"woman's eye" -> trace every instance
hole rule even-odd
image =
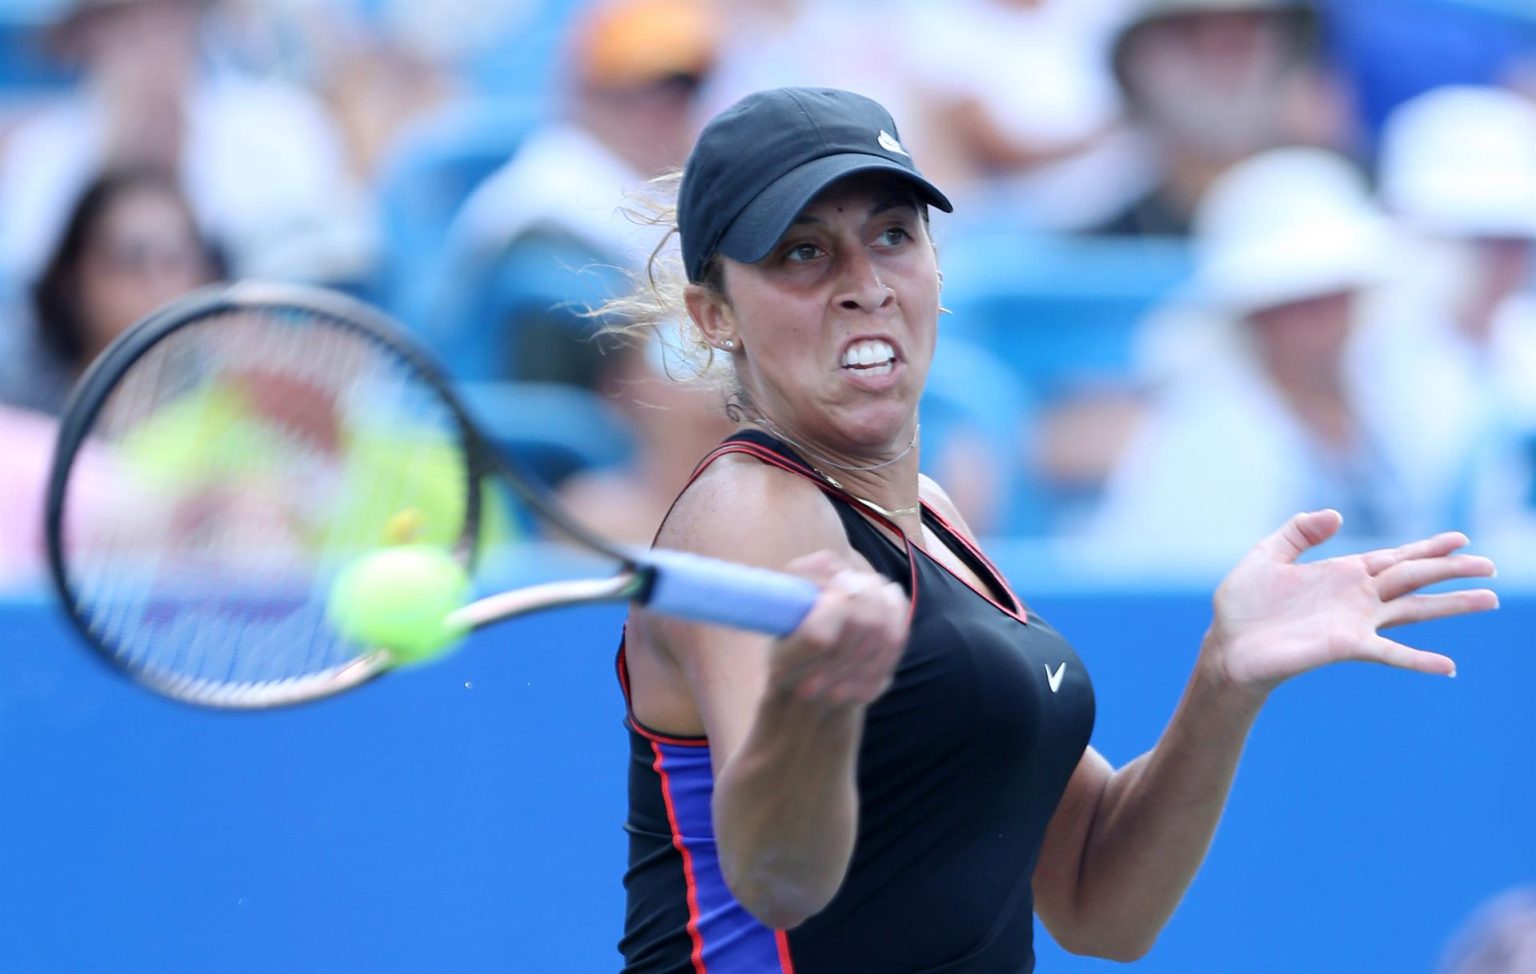
[[[899,244],[911,238],[911,235],[904,226],[894,226],[882,231],[879,238],[881,243],[889,246]]]
[[[785,254],[786,261],[808,261],[817,258],[821,253],[820,248],[813,244],[803,243],[790,247]]]

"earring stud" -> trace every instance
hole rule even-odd
[[[734,341],[729,339],[722,341],[722,347],[726,349],[730,349],[734,348]]]

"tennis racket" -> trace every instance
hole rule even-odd
[[[349,637],[328,609],[339,577],[361,558],[400,542],[436,549],[469,573],[481,551],[523,553],[523,570],[548,558],[527,525],[550,528],[601,562],[601,575],[544,580],[452,607],[455,631],[469,631],[542,608],[627,600],[664,614],[780,635],[795,629],[817,597],[815,585],[797,577],[666,550],[633,550],[610,544],[570,518],[481,431],[431,358],[385,315],[360,302],[323,289],[244,282],[196,292],[144,319],[117,339],[93,364],[76,389],[61,428],[47,497],[46,536],[54,583],[77,629],[102,657],[142,685],[179,700],[212,707],[258,709],[292,704],[343,692],[386,672],[400,660],[389,648]]]

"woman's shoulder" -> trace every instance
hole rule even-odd
[[[742,454],[724,454],[705,466],[682,492],[663,525],[656,541],[660,547],[688,550],[739,561],[781,564],[783,559],[827,548],[846,548],[847,542],[840,518],[818,484],[809,477]]]

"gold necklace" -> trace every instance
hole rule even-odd
[[[921,510],[921,501],[917,504],[909,507],[894,509],[888,509],[870,500],[854,494],[833,477],[813,466],[812,469],[830,484],[852,499],[891,520],[901,516],[918,514]]]

